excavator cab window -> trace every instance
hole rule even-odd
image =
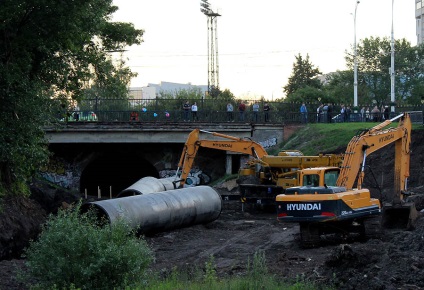
[[[310,174],[312,175],[305,175],[303,179],[303,186],[315,186],[313,187],[319,186],[319,175],[315,174]]]
[[[326,171],[324,175],[324,182],[326,186],[336,186],[336,182],[339,175],[339,171],[333,170],[329,171]]]

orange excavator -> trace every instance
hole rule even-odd
[[[276,199],[277,209],[277,220],[284,222],[295,222],[300,224],[301,241],[302,245],[307,247],[319,244],[321,235],[332,233],[348,234],[354,231],[363,235],[372,235],[377,225],[375,217],[380,218],[383,226],[390,227],[394,225],[402,225],[409,229],[413,228],[417,213],[414,203],[406,202],[407,190],[407,181],[409,174],[411,134],[411,121],[408,114],[404,113],[390,120],[385,121],[370,129],[362,131],[352,138],[347,147],[341,168],[330,167],[314,168],[302,170],[300,174],[300,181],[302,185],[286,189],[284,194],[277,195]],[[362,188],[366,158],[370,154],[386,146],[394,142],[395,152],[393,199],[382,206],[379,199],[372,198],[369,190]],[[398,127],[385,128],[390,124],[399,119]],[[334,180],[335,173],[339,175],[334,185],[331,181],[331,176]]]
[[[267,155],[268,155],[265,149],[258,143],[250,139],[244,138],[240,138],[219,133],[202,130],[198,129],[194,129],[189,135],[187,139],[178,165],[177,176],[178,176],[181,169],[180,182],[179,180],[181,188],[185,185],[195,158],[200,147],[210,148],[246,154],[252,156],[253,158],[260,159]],[[209,134],[216,137],[220,137],[222,139],[214,140],[200,139],[200,134],[201,132]]]

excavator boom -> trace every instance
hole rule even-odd
[[[179,174],[179,170],[181,170],[180,183],[183,187],[192,167],[194,160],[200,147],[211,148],[221,150],[229,151],[251,155],[255,158],[260,159],[267,155],[266,150],[258,143],[252,140],[244,138],[239,138],[215,132],[211,132],[198,129],[194,129],[189,135],[184,146],[183,151],[178,166],[177,175]],[[200,134],[201,132],[209,134],[213,136],[228,140],[206,140],[200,139]]]
[[[346,150],[341,168],[341,171],[336,183],[337,186],[345,187],[347,190],[351,190],[356,183],[356,188],[361,189],[364,176],[364,170],[366,157],[372,153],[392,143],[395,143],[395,183],[394,188],[400,196],[400,191],[406,191],[407,179],[409,175],[410,151],[409,151],[411,140],[410,132],[412,127],[408,113],[404,113],[390,120],[387,120],[380,124],[353,137],[349,143]],[[390,124],[399,119],[398,126],[385,129]]]

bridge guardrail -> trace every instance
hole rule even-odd
[[[124,122],[184,122],[184,112],[180,111],[137,112],[135,111],[99,111],[96,113],[92,111],[70,111],[67,118],[62,118],[61,121],[66,122]],[[264,113],[260,112],[256,115],[252,112],[245,112],[242,119],[239,112],[233,112],[231,119],[226,111],[220,111],[198,110],[196,122],[215,123],[233,122],[240,123],[266,123]],[[347,122],[342,114],[329,115],[322,113],[319,115],[316,113],[308,113],[307,123],[329,123],[352,122],[377,122],[382,121],[384,117],[382,113],[362,115],[359,113],[351,113]],[[269,112],[269,123],[282,123],[287,124],[298,123],[302,123],[302,116],[300,112],[275,112]],[[423,123],[423,115],[422,111],[409,111],[412,122],[418,124]],[[390,113],[390,119],[400,113]],[[190,120],[185,122],[194,122],[190,114]]]

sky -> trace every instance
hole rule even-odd
[[[217,20],[219,84],[221,90],[228,89],[238,98],[258,98],[263,97],[269,100],[284,98],[283,89],[292,73],[295,57],[300,53],[304,59],[308,53],[311,63],[323,73],[327,73],[346,69],[345,60],[346,51],[351,51],[354,41],[354,17],[356,0],[264,0],[260,1],[246,0],[209,0],[212,10],[222,15]],[[121,57],[126,59],[128,66],[139,75],[131,81],[131,87],[145,86],[149,83],[158,83],[162,81],[198,85],[208,85],[208,69],[207,65],[208,43],[207,17],[200,10],[200,0],[114,0],[113,3],[120,9],[114,14],[113,21],[130,22],[138,29],[144,29],[143,41],[141,45],[128,47]],[[361,0],[357,7],[356,16],[356,42],[368,37],[391,37],[393,12],[393,30],[395,39],[406,39],[416,46],[415,11],[415,0]]]

